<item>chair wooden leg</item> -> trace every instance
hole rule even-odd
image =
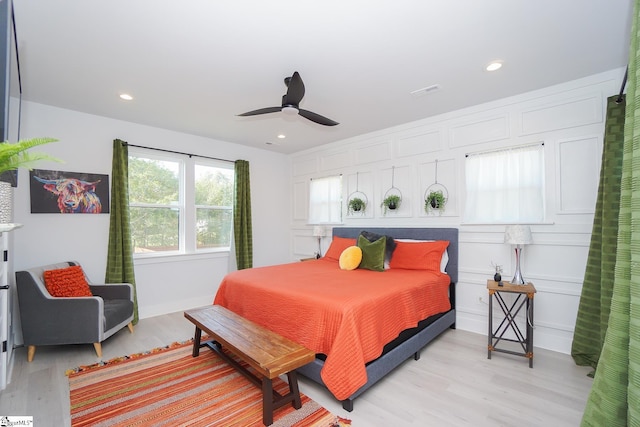
[[[28,348],[28,355],[27,353],[28,362],[31,362],[33,359],[35,354],[36,346],[32,345],[29,345]]]
[[[132,322],[129,322],[127,326],[130,331],[130,333],[133,333],[134,332],[134,328]]]
[[[102,354],[101,343],[95,343],[93,344],[98,357],[102,357]]]

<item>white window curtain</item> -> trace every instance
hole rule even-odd
[[[464,218],[465,223],[538,223],[544,221],[544,147],[542,143],[515,148],[468,155],[465,162],[466,184],[466,200]]]
[[[315,178],[310,181],[309,200],[309,216],[308,220],[309,224],[320,224],[341,223],[342,219],[342,176],[330,176],[332,177]]]

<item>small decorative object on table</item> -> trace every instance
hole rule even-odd
[[[493,264],[492,262],[492,266],[495,268],[494,281],[499,282],[501,282],[502,278],[501,274],[502,272],[502,267],[501,265]]]

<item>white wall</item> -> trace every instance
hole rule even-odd
[[[33,150],[42,151],[64,160],[64,164],[41,162],[37,168],[79,172],[87,172],[111,175],[112,141],[118,138],[133,144],[233,160],[244,159],[250,161],[254,255],[254,266],[282,263],[289,260],[289,252],[286,243],[290,228],[289,159],[284,155],[239,145],[77,112],[34,103],[26,102],[23,107],[22,139],[40,136],[52,136],[60,141]],[[15,193],[14,221],[25,225],[14,232],[13,270],[65,260],[78,260],[93,281],[103,281],[105,274],[109,219],[109,214],[92,215],[30,214],[28,170],[20,170],[18,187]],[[135,266],[140,318],[187,309],[211,303],[220,281],[229,269],[229,257],[227,253],[214,255],[196,255],[137,261]],[[274,205],[274,199],[282,202]]]
[[[486,334],[488,315],[486,280],[493,276],[492,263],[504,265],[504,279],[513,277],[515,258],[511,247],[503,243],[504,225],[468,225],[463,223],[465,185],[464,154],[544,141],[546,169],[546,222],[532,226],[534,243],[524,249],[522,263],[523,276],[537,287],[535,299],[535,346],[569,353],[589,246],[599,175],[607,97],[619,92],[624,70],[614,70],[595,76],[399,126],[292,155],[292,259],[313,253],[316,243],[306,223],[308,182],[313,177],[342,173],[344,181],[343,203],[356,188],[356,173],[358,177],[358,189],[366,193],[370,203],[365,216],[344,217],[345,226],[391,226],[458,227],[460,231],[460,271],[457,289],[457,328]],[[424,190],[435,181],[435,164],[438,160],[438,181],[447,187],[450,199],[442,216],[425,214],[423,207]],[[396,214],[382,215],[380,204],[386,191],[391,187],[391,171],[395,170],[394,185],[401,190],[403,197],[401,208]]]

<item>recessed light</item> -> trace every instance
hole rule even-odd
[[[501,61],[493,61],[495,62],[491,62],[486,68],[487,71],[495,71],[501,68],[503,64]]]
[[[278,134],[277,137],[279,139],[285,139],[286,137],[286,135],[282,134]]]
[[[131,95],[124,93],[119,95],[120,98],[127,101],[133,100],[133,97]]]

